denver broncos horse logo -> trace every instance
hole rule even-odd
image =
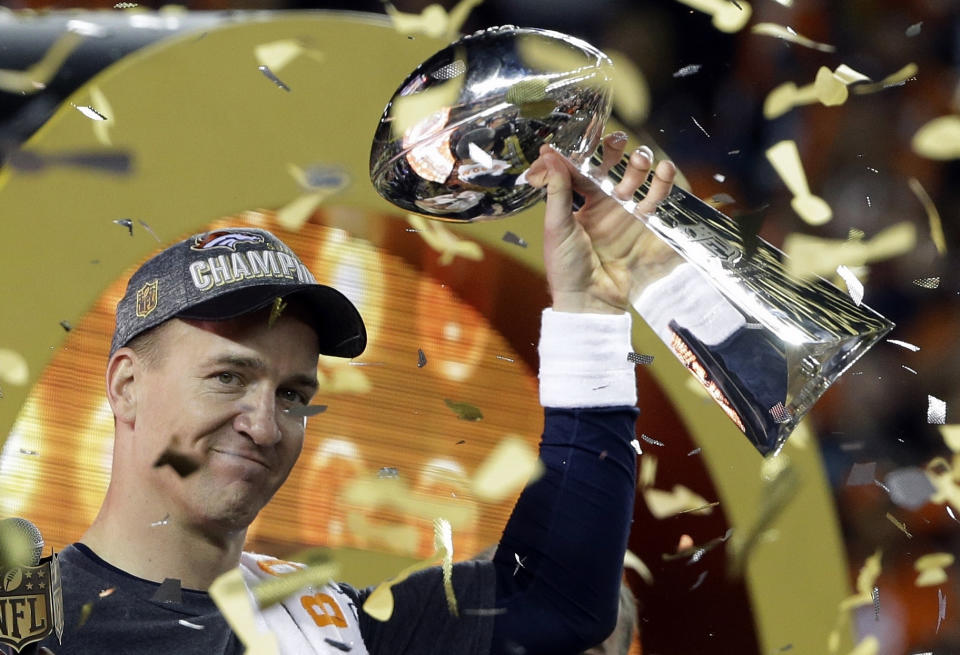
[[[207,250],[217,248],[224,248],[235,252],[237,243],[264,243],[265,239],[262,235],[252,233],[224,231],[213,231],[205,235],[197,236],[191,248],[193,250]]]

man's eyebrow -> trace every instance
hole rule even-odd
[[[261,358],[229,354],[225,354],[213,358],[205,362],[205,366],[227,366],[235,368],[255,370],[262,370],[266,368],[265,362]],[[315,392],[319,387],[318,378],[314,375],[299,373],[289,377],[287,381],[292,384],[305,387]]]

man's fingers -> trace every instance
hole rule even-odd
[[[647,213],[654,211],[657,205],[665,199],[671,191],[676,173],[676,167],[672,162],[665,160],[659,163],[656,168],[650,183],[648,191],[644,199],[638,207],[642,212]]]
[[[576,227],[576,223],[572,215],[572,183],[570,171],[560,155],[548,148],[543,148],[539,158],[528,171],[527,179],[530,184],[537,187],[546,187],[547,192],[545,214],[545,249],[548,250],[561,242],[571,234]]]
[[[613,189],[614,195],[620,199],[627,200],[631,199],[638,187],[647,179],[653,160],[652,149],[642,145],[631,153],[628,164],[622,179]]]
[[[602,162],[597,169],[597,174],[601,177],[605,177],[610,169],[622,158],[628,139],[628,135],[621,131],[616,131],[606,136],[603,140],[603,151]]]

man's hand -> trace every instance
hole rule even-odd
[[[637,278],[641,262],[650,240],[644,238],[645,227],[640,219],[624,210],[614,199],[609,197],[549,146],[542,146],[539,157],[529,169],[526,178],[531,185],[547,189],[544,247],[545,269],[555,312],[621,313],[627,309],[633,292],[640,282]],[[621,182],[616,185],[613,192],[619,198],[628,199],[647,178],[653,164],[652,150],[642,146],[631,154],[628,167]],[[636,213],[651,213],[670,192],[676,170],[671,162],[662,160],[656,168],[649,192],[637,206]],[[627,139],[624,133],[614,133],[604,138],[604,157],[600,172],[601,177],[622,157]],[[572,207],[573,190],[585,197],[583,207],[574,214]]]

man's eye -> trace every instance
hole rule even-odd
[[[231,385],[235,384],[239,382],[238,376],[233,373],[227,372],[222,372],[218,374],[217,379],[219,382],[225,385]]]
[[[282,399],[288,402],[295,403],[306,404],[307,400],[305,396],[299,392],[291,389],[287,389],[285,390],[281,390],[277,393]]]

